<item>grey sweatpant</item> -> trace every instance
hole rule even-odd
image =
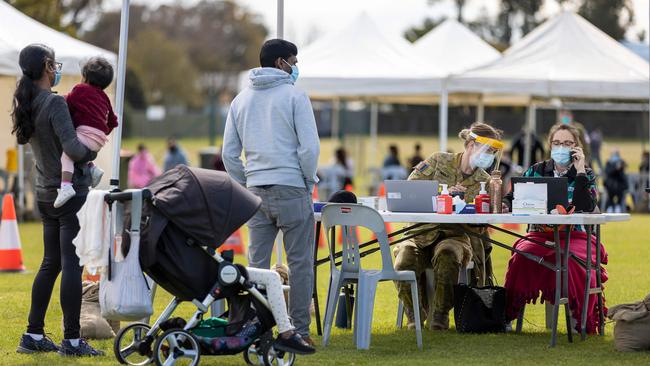
[[[249,266],[257,268],[269,269],[275,239],[279,229],[283,232],[285,252],[290,273],[289,284],[291,288],[289,294],[289,315],[297,332],[303,336],[308,336],[311,320],[310,309],[313,287],[313,258],[314,230],[313,205],[311,196],[307,189],[280,185],[273,185],[260,187],[252,187],[248,189],[262,199],[262,205],[260,209],[248,222],[249,232]]]

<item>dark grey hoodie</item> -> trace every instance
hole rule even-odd
[[[96,157],[96,153],[90,150],[78,140],[65,99],[47,90],[42,90],[34,99],[32,103],[35,131],[29,142],[33,150],[36,173],[36,197],[37,201],[50,202],[55,201],[61,182],[61,165],[60,161],[63,150],[76,163],[73,178],[73,186],[78,195],[86,195],[91,184],[91,179],[86,162],[91,161]]]

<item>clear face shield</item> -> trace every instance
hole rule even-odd
[[[504,145],[501,141],[494,139],[477,135],[474,133],[470,133],[470,136],[473,140],[474,146],[472,155],[470,159],[470,163],[473,168],[481,168],[485,170],[489,169],[494,163],[494,169],[498,171]]]

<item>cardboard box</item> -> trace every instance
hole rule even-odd
[[[519,199],[514,199],[512,206],[512,214],[517,215],[547,215],[547,200]]]

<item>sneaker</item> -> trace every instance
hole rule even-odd
[[[61,187],[61,188],[57,190],[58,194],[56,199],[54,203],[54,208],[59,208],[61,207],[72,198],[76,195],[76,192],[71,184],[66,184]]]
[[[49,337],[45,336],[40,340],[36,340],[29,335],[23,334],[19,345],[16,351],[17,353],[30,354],[42,352],[52,352],[59,351],[59,348]]]
[[[304,355],[311,354],[315,353],[315,347],[310,346],[299,334],[295,333],[290,336],[286,338],[279,336],[274,343],[273,347],[277,350],[286,352],[291,353]]]
[[[104,171],[96,165],[93,165],[90,170],[90,174],[92,179],[92,188],[94,188],[98,186],[99,185],[104,174]]]
[[[103,351],[95,349],[87,343],[84,339],[80,339],[77,347],[72,346],[71,341],[64,339],[61,343],[58,354],[62,356],[74,356],[78,357],[83,356],[104,356],[105,353]]]

